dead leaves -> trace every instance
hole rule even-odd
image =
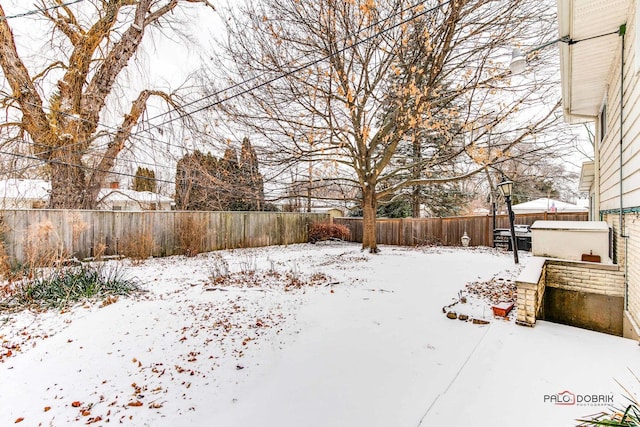
[[[64,417],[75,418],[77,424],[96,425],[118,424],[118,420],[125,421],[132,416],[136,418],[148,413],[163,417],[166,412],[186,410],[191,405],[194,394],[202,389],[201,384],[215,384],[228,376],[243,376],[252,371],[252,361],[247,360],[254,350],[268,339],[284,330],[283,324],[296,314],[288,310],[290,306],[298,306],[303,294],[294,290],[300,286],[305,292],[311,287],[318,287],[318,292],[329,292],[332,285],[325,274],[306,275],[300,272],[267,273],[262,283],[258,273],[237,278],[249,280],[249,284],[237,283],[237,289],[228,288],[229,292],[206,294],[202,300],[193,300],[180,293],[158,296],[158,306],[167,311],[150,314],[159,324],[144,324],[144,330],[127,330],[118,343],[114,338],[113,347],[106,352],[111,360],[121,362],[119,375],[96,379],[94,392],[87,383],[86,393],[78,394],[83,389],[66,388],[74,394],[61,393],[62,388],[51,387],[50,393],[56,393],[59,404],[49,400],[35,406],[41,418]],[[85,342],[82,336],[64,335],[59,339],[71,351]],[[133,335],[144,340],[135,353],[127,352],[127,346]],[[0,348],[0,355],[15,357],[17,349],[6,349]],[[32,417],[26,412],[13,413],[12,419],[23,414],[28,420],[21,425],[31,424]],[[286,284],[293,292],[281,300]],[[174,319],[170,323],[163,323],[168,312]],[[217,371],[226,369],[232,371],[219,376]],[[122,381],[121,373],[132,379]],[[64,321],[67,316],[60,316],[59,326]],[[43,329],[47,332],[58,332],[50,329]],[[32,328],[27,334],[35,334]],[[159,330],[162,334],[153,335]],[[144,338],[153,336],[154,340]]]
[[[501,277],[495,277],[487,281],[477,281],[466,284],[465,289],[466,292],[486,300],[492,304],[496,304],[502,302],[514,302],[517,298],[517,289],[514,281],[509,279],[505,279]]]
[[[101,308],[105,307],[114,303],[118,301],[119,297],[116,295],[109,295],[105,298],[104,298],[99,306]]]
[[[35,334],[30,332],[25,329],[23,329],[13,335],[14,336],[5,337],[5,335],[0,335],[0,363],[4,363],[7,358],[14,357],[19,353],[23,351],[23,347],[28,348],[26,343],[30,343],[31,347],[35,347],[38,341],[48,338],[49,334]]]

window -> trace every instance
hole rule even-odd
[[[599,123],[599,142],[602,142],[607,131],[607,126],[606,103],[604,103],[600,113],[598,121]]]

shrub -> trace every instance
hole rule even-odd
[[[151,256],[154,249],[153,237],[150,233],[137,232],[128,235],[120,241],[118,251],[121,254],[131,259],[134,264],[139,264]]]
[[[4,242],[0,241],[0,279],[4,279],[7,280],[12,279],[14,275],[6,249]]]
[[[579,427],[595,427],[599,426],[622,427],[636,427],[640,426],[640,407],[633,403],[624,408],[611,408],[609,412],[604,412],[591,416],[590,419],[582,419],[577,421],[583,422],[577,426]]]
[[[214,253],[216,254],[212,254],[207,265],[209,273],[209,278],[215,283],[221,282],[228,277],[230,272],[228,263],[220,254]]]
[[[26,279],[15,285],[14,290],[5,300],[0,303],[0,308],[10,309],[33,308],[47,309],[54,308],[63,308],[81,300],[92,298],[101,298],[112,296],[128,295],[139,290],[139,286],[135,280],[125,278],[124,270],[116,266],[99,266],[83,264],[77,267],[68,267],[53,269],[38,277],[31,279]]]
[[[308,237],[309,243],[315,243],[319,241],[334,240],[348,240],[350,237],[350,230],[344,225],[325,222],[320,223],[313,223],[309,229]]]
[[[64,249],[63,242],[58,232],[50,220],[46,220],[29,226],[25,238],[25,261],[24,270],[30,271],[38,267],[51,267],[69,256]]]
[[[580,419],[581,424],[577,427],[615,426],[618,427],[640,427],[640,399],[637,398],[632,391],[616,381],[622,388],[625,392],[627,402],[624,406],[610,407],[608,411],[603,412],[591,416],[586,419]],[[640,378],[629,368],[631,374],[640,386]]]
[[[204,219],[189,217],[181,217],[176,226],[177,239],[179,248],[185,256],[192,257],[204,251],[205,245],[205,237],[207,234],[207,224]]]

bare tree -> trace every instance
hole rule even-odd
[[[11,92],[2,94],[1,104],[7,111],[7,116],[18,116],[17,120],[0,125],[18,139],[30,138],[33,144],[32,155],[48,165],[52,186],[50,206],[54,208],[94,208],[100,186],[113,167],[119,153],[126,147],[134,129],[145,112],[150,97],[160,97],[173,108],[180,108],[173,96],[162,91],[151,89],[142,90],[133,100],[130,108],[111,131],[99,126],[108,106],[108,98],[118,87],[118,77],[139,49],[144,36],[152,25],[170,24],[171,14],[182,2],[198,3],[213,7],[207,0],[108,0],[83,2],[82,6],[90,5],[91,10],[75,9],[59,0],[39,0],[39,16],[51,25],[50,39],[61,43],[56,58],[40,68],[24,61],[19,54],[9,21],[0,5],[0,65]]]
[[[238,90],[219,92],[222,110],[238,125],[248,127],[263,138],[262,157],[287,168],[293,163],[329,160],[339,163],[345,179],[360,191],[363,214],[363,248],[377,252],[375,219],[378,201],[411,187],[461,180],[500,165],[515,154],[534,153],[537,157],[550,151],[549,134],[560,124],[557,72],[537,72],[513,79],[506,70],[511,48],[518,40],[537,45],[554,37],[554,17],[550,3],[521,0],[443,0],[412,3],[406,0],[306,0],[248,0],[239,12],[229,11],[225,55],[217,64],[230,64],[223,77]],[[550,52],[541,51],[529,58],[532,63],[550,61]]]

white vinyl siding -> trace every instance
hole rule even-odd
[[[639,76],[635,71],[635,64],[638,56],[636,50],[639,46],[637,42],[637,27],[635,19],[630,19],[627,29],[628,34],[625,41],[627,45],[625,52],[625,80],[624,89],[625,95],[623,137],[624,141],[623,162],[623,187],[624,191],[623,200],[624,207],[640,207],[640,87],[638,83]]]
[[[634,22],[629,22],[625,39],[624,108],[623,139],[623,206],[627,208],[640,206],[640,87],[637,83],[638,76],[635,72],[636,27]],[[600,210],[620,209],[620,65],[620,52],[618,52],[611,69],[606,97],[607,101],[606,124],[607,130],[600,149]]]

